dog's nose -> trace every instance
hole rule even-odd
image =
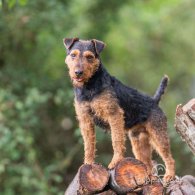
[[[75,71],[76,76],[81,76],[83,73],[84,72],[80,70],[76,70],[78,71]]]

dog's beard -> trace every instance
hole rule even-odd
[[[72,78],[72,83],[74,87],[79,87],[80,88],[81,86],[82,88],[85,82],[84,80],[82,81],[77,81],[76,79]]]
[[[78,78],[73,74],[70,73],[72,72],[69,72],[70,78],[71,76],[72,83],[74,87],[79,87],[79,88],[84,86],[84,84],[86,84],[93,76],[97,70],[99,66],[98,65],[96,66],[92,69],[89,69],[84,71],[84,75],[83,75],[79,78]],[[80,79],[82,80],[79,80]]]

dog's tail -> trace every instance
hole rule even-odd
[[[154,94],[153,98],[158,105],[161,99],[162,94],[163,95],[168,84],[169,79],[167,75],[165,75],[162,79],[158,88],[156,91],[155,96]]]

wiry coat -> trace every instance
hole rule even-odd
[[[164,93],[164,89],[167,84],[167,77],[163,77],[162,84],[159,88],[155,98],[153,98],[145,94],[141,93],[135,89],[126,86],[114,77],[109,74],[105,69],[102,64],[101,64],[96,72],[82,88],[74,88],[75,93],[77,101],[81,102],[86,101],[90,102],[104,91],[109,90],[113,97],[117,99],[118,103],[123,110],[124,111],[125,129],[129,129],[134,126],[141,123],[145,122],[148,118],[150,114],[152,109],[158,107],[159,97]],[[106,129],[110,129],[109,124],[105,122],[103,118],[99,118],[95,116],[92,110],[89,111],[94,119],[95,124],[100,127]]]
[[[152,150],[154,148],[162,158],[166,166],[166,179],[173,178],[175,173],[174,161],[171,154],[169,141],[167,133],[167,121],[165,115],[158,105],[161,97],[167,85],[168,79],[167,75],[163,78],[158,89],[153,97],[144,94],[132,88],[126,86],[106,71],[101,62],[99,53],[103,50],[105,44],[102,42],[94,39],[85,41],[77,38],[63,39],[68,54],[65,61],[68,66],[70,76],[73,83],[75,94],[75,109],[84,142],[84,147],[85,153],[84,162],[90,164],[94,162],[96,149],[95,144],[95,130],[94,126],[97,125],[105,129],[110,130],[113,149],[113,158],[107,168],[113,169],[119,161],[124,158],[125,149],[125,136],[127,133],[131,143],[133,152],[136,158],[145,163],[150,175],[152,172]]]

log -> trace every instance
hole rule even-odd
[[[191,150],[194,155],[195,155],[195,99],[191,99],[186,105],[182,106],[181,104],[177,106],[176,110],[175,121],[175,126],[176,130],[181,137],[183,141],[185,141]]]
[[[98,193],[97,195],[117,195],[118,194],[111,190],[105,191],[106,192]],[[139,195],[139,194],[136,193],[135,192],[131,192],[126,194],[126,195]],[[140,195],[141,195],[141,194]]]
[[[104,168],[100,165],[96,164],[90,165],[82,165],[79,169],[75,177],[67,189],[64,195],[88,195],[92,194],[101,195],[116,195],[120,194],[129,195],[161,195],[165,194],[174,195],[195,195],[195,177],[188,175],[182,177],[170,182],[167,186],[163,186],[160,177],[154,181],[149,180],[145,165],[141,162],[133,158],[125,158],[117,164],[115,168],[109,172]],[[110,175],[110,180],[108,179]]]
[[[166,192],[168,193],[166,194],[173,195],[195,195],[195,177],[188,175],[181,178],[178,178],[178,179],[171,182],[170,183],[168,187]]]
[[[148,180],[147,168],[146,167],[142,162],[133,158],[132,158],[129,157],[122,160],[116,165],[114,169],[110,171],[110,180],[109,184],[110,188],[118,194],[127,194],[128,192],[132,192],[141,189],[140,187],[147,184]]]
[[[185,105],[183,107],[184,112],[187,113],[192,120],[195,121],[195,98],[192,99]]]
[[[98,193],[102,191],[104,191],[103,190],[107,184],[110,176],[108,171],[102,166],[98,164],[91,164],[93,165],[83,164],[79,169],[75,177],[65,192],[65,195],[86,195]]]
[[[163,183],[156,181],[158,182],[154,182],[143,187],[143,191],[142,194],[145,195],[163,195],[164,193],[164,188],[162,184]]]
[[[98,195],[117,195],[114,191],[110,190],[106,190],[108,191],[105,191],[101,193],[95,194]]]

